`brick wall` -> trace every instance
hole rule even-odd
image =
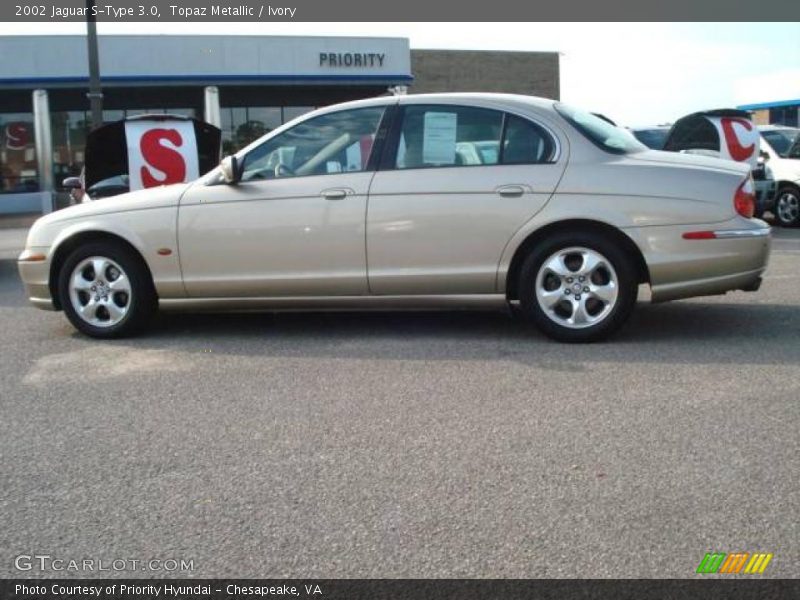
[[[559,74],[559,54],[555,52],[512,52],[490,51],[434,50],[415,50],[411,49],[411,67],[415,80],[409,89],[409,93],[454,92],[493,92],[526,94],[558,99],[560,95]]]

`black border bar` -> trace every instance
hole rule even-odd
[[[336,0],[328,3],[315,0],[96,0],[97,9],[96,20],[103,23],[162,22],[319,22],[418,21],[422,22],[583,21],[680,21],[752,21],[800,21],[800,3],[795,0],[639,0],[493,0],[489,2],[471,2],[416,0],[397,0],[390,2],[370,0]],[[53,23],[86,21],[86,0],[3,0],[0,4],[0,21]]]
[[[263,579],[157,579],[21,579],[0,581],[0,599],[5,600],[156,600],[179,598],[183,600],[257,600],[281,598],[285,599],[348,600],[648,600],[787,600],[800,598],[800,579],[776,580],[748,578],[716,578],[710,579],[566,580],[503,580],[445,579],[438,580],[388,579],[337,580],[325,579]],[[121,592],[124,585],[141,589],[129,593]]]

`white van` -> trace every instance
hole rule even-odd
[[[768,157],[768,164],[777,183],[777,190],[773,211],[778,222],[784,226],[800,226],[800,129],[778,125],[758,126],[761,137],[761,149]]]

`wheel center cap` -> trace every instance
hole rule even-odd
[[[582,288],[581,284],[577,283],[576,283],[572,285],[572,289],[575,293],[579,293],[582,289]]]

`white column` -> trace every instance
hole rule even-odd
[[[221,116],[219,96],[219,89],[215,86],[209,86],[205,88],[204,95],[204,120],[208,123],[218,128],[221,128]]]
[[[54,186],[53,173],[53,154],[51,124],[48,95],[47,91],[42,89],[33,90],[33,110],[36,160],[39,177],[39,188],[42,193],[42,213],[48,213],[52,211]]]

